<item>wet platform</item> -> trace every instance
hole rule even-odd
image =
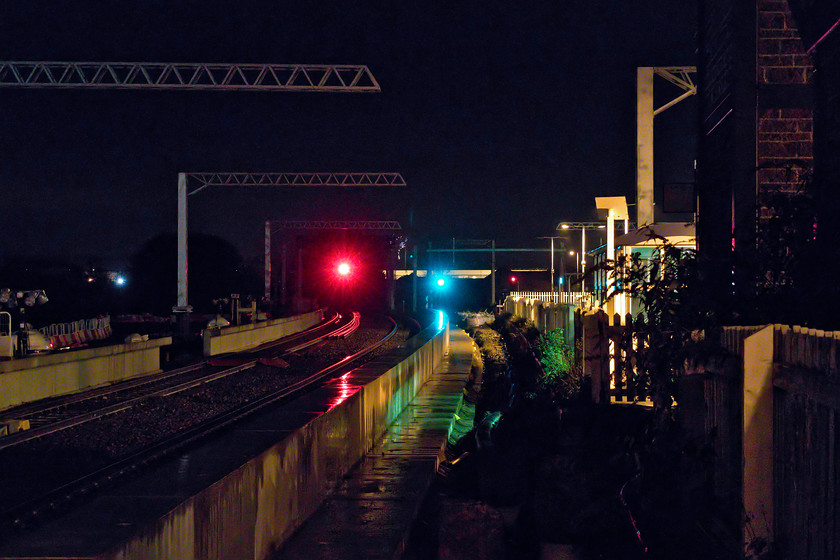
[[[451,330],[449,352],[434,374],[382,439],[345,478],[336,490],[270,560],[350,560],[359,559],[372,560],[401,558],[410,529],[435,473],[454,420],[465,422],[459,415],[465,383],[470,370],[473,342],[463,330]]]
[[[389,550],[399,549],[434,470],[440,450],[469,372],[472,343],[464,331],[451,329],[448,355],[444,355],[443,331],[437,325],[390,354],[386,354],[292,402],[271,408],[110,487],[102,488],[62,515],[43,519],[38,529],[0,538],[0,559],[72,558],[83,559],[193,559],[269,558],[310,513],[327,511],[338,499],[355,505],[340,515],[366,526],[381,522],[375,542],[388,533]],[[400,419],[371,453],[363,452],[376,442],[370,432],[381,433],[395,418]],[[401,506],[374,520],[373,511],[383,511],[382,503],[390,501]],[[319,524],[319,516],[297,533],[296,542]],[[320,511],[317,506],[335,485],[333,499]],[[360,469],[345,477],[360,457],[364,457]],[[354,557],[377,558],[371,551]],[[315,543],[325,542],[328,536],[319,535]],[[410,413],[399,416],[405,405]],[[349,535],[353,530],[349,524],[344,526]]]

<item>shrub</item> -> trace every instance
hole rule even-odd
[[[539,385],[539,392],[547,393],[555,399],[559,398],[564,399],[574,398],[580,392],[582,380],[582,372],[580,367],[575,363],[574,350],[566,341],[562,329],[556,329],[549,332],[540,339],[536,346],[537,352],[545,374]]]

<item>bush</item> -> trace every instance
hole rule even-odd
[[[540,381],[539,391],[550,394],[554,399],[570,399],[576,397],[580,392],[582,381],[582,371],[575,361],[575,350],[566,342],[563,329],[556,329],[541,337],[536,346],[539,360],[543,367],[545,375]]]

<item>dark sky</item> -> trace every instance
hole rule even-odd
[[[0,2],[0,60],[312,63],[367,64],[383,89],[380,94],[0,90],[0,162],[2,255],[22,253],[94,263],[125,259],[157,233],[176,231],[176,176],[179,171],[399,171],[408,183],[407,189],[344,193],[328,190],[208,189],[190,199],[190,231],[213,233],[232,241],[246,257],[260,255],[264,219],[397,219],[407,226],[409,208],[414,206],[417,227],[437,244],[450,237],[495,238],[500,246],[532,246],[536,236],[550,235],[559,220],[591,220],[595,196],[635,195],[635,67],[694,64],[695,2],[690,0],[541,1],[518,4],[507,1],[417,2],[297,2],[52,1]],[[694,103],[684,103],[664,114],[657,126],[657,179],[666,182],[691,181]]]

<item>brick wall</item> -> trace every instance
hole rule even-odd
[[[781,106],[772,108],[759,108],[757,117],[756,153],[758,169],[757,182],[759,217],[767,217],[767,210],[762,203],[763,196],[773,192],[795,190],[813,164],[813,109],[809,107],[790,107]],[[813,80],[813,62],[806,53],[786,0],[758,0],[756,80],[761,98],[762,90],[766,91],[775,86],[808,86]]]
[[[812,61],[806,53],[786,0],[758,0],[757,84],[805,84],[811,82],[813,69]]]

